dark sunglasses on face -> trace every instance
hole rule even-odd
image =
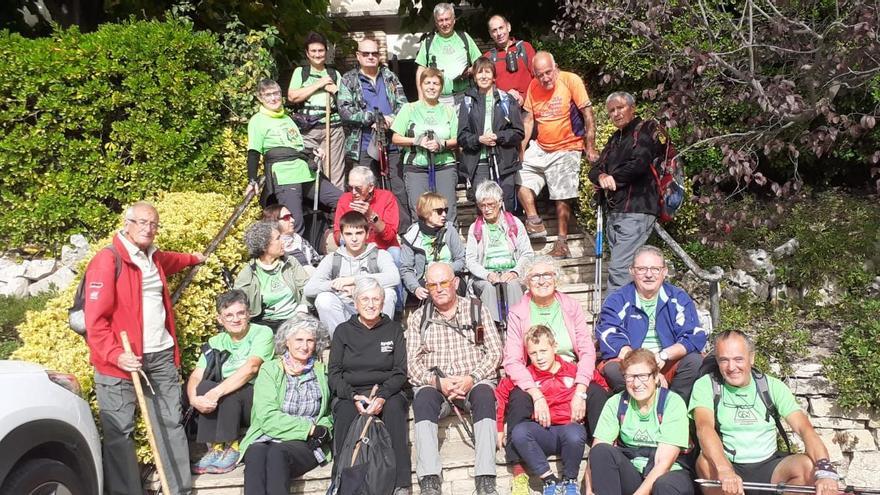
[[[359,51],[360,54],[365,57],[374,57],[378,58],[379,56],[379,52],[377,51]]]
[[[434,208],[433,211],[439,215],[443,215],[448,213],[449,208],[447,207],[444,207],[440,208]]]
[[[279,220],[290,221],[294,220],[292,214],[287,214],[279,217]]]

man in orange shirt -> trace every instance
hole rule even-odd
[[[530,238],[544,238],[548,234],[535,208],[535,197],[547,183],[550,200],[555,200],[558,222],[558,237],[549,255],[559,259],[571,257],[566,241],[571,208],[567,200],[577,199],[581,154],[586,148],[587,158],[592,162],[599,158],[595,146],[595,124],[591,108],[592,104],[583,80],[575,74],[559,70],[551,54],[542,50],[536,54],[532,63],[532,68],[535,78],[530,84],[524,103],[524,124],[526,137],[532,135],[533,126],[537,124],[537,138],[526,149],[523,141],[524,152],[522,168],[518,173],[519,198],[527,215],[526,228]]]

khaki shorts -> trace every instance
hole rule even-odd
[[[545,152],[535,141],[531,141],[524,154],[521,170],[517,172],[516,183],[529,188],[537,195],[547,184],[550,200],[561,200],[574,198],[578,197],[579,175],[581,160],[581,151],[569,150],[550,152]]]

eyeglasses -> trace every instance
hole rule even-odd
[[[636,266],[632,268],[635,273],[639,275],[644,275],[649,272],[654,275],[658,275],[665,267],[660,266],[660,267],[655,266],[651,267],[645,266]]]
[[[652,375],[651,373],[644,373],[642,374],[624,374],[624,379],[626,383],[633,383],[635,380],[643,384],[648,382]]]
[[[357,300],[360,303],[365,305],[371,303],[374,305],[381,305],[384,300],[384,296],[376,296],[372,297],[367,295],[359,296]]]
[[[482,210],[490,210],[494,209],[498,207],[500,203],[496,202],[492,201],[494,202],[483,202],[478,204],[478,207]]]
[[[544,273],[539,273],[531,274],[527,277],[530,282],[536,283],[542,281],[550,281],[555,278],[556,274],[552,272],[546,272]]]
[[[234,313],[230,313],[221,315],[221,319],[226,322],[232,322],[249,318],[249,312],[245,311]]]
[[[288,221],[293,221],[293,217],[292,214],[287,214],[279,217],[279,220]]]
[[[378,51],[359,51],[358,53],[365,57],[374,57],[378,58],[380,54]]]
[[[442,289],[446,289],[451,287],[454,279],[450,279],[434,283],[426,283],[426,288],[430,291],[434,291]]]
[[[447,207],[444,207],[440,208],[434,208],[433,211],[439,215],[444,215],[448,213],[449,208]]]
[[[162,227],[159,223],[146,220],[142,219],[126,219],[127,221],[135,224],[141,229],[145,229],[149,228],[151,230],[157,230]]]
[[[262,98],[280,97],[282,93],[281,93],[280,89],[275,91],[265,92],[261,93]]]

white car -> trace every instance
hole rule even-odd
[[[49,371],[39,365],[30,362],[0,360],[0,495],[100,495],[103,481],[100,440],[88,403],[80,396],[81,390],[78,382],[73,375]]]

